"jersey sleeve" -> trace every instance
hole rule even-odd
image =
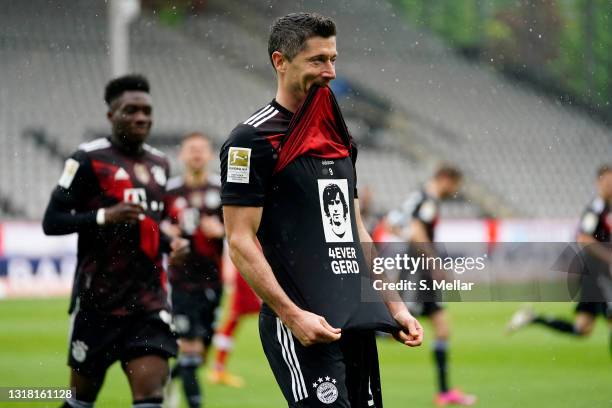
[[[590,236],[594,235],[597,229],[598,224],[600,215],[596,213],[596,212],[589,208],[582,215],[579,225],[579,232]]]
[[[272,144],[266,139],[257,135],[255,128],[247,125],[240,125],[232,131],[228,139],[221,148],[220,156],[221,168],[221,197],[222,205],[228,205],[262,207],[264,204],[266,191],[273,171],[277,156]]]
[[[426,224],[431,224],[435,218],[437,213],[437,206],[435,202],[431,199],[425,199],[418,204],[415,208],[412,214],[412,218],[420,221]]]
[[[63,171],[52,194],[43,219],[43,228],[46,233],[52,235],[66,234],[77,232],[83,228],[96,225],[96,210],[86,210],[81,207],[94,193],[98,185],[90,160],[86,153],[82,151],[78,151],[66,160]]]

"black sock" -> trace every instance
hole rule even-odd
[[[183,383],[183,387],[189,408],[197,408],[201,407],[202,395],[200,385],[197,376],[197,370],[203,361],[199,355],[183,355],[179,357],[178,363],[181,367],[180,370],[180,376]]]
[[[144,399],[138,400],[133,401],[133,403],[132,408],[162,408],[163,399],[161,398],[148,398]]]
[[[580,335],[580,333],[576,331],[575,327],[573,323],[562,319],[558,319],[549,317],[538,316],[534,318],[533,323],[540,324],[553,329],[557,331],[573,335]]]
[[[437,369],[439,390],[441,392],[448,392],[447,366],[447,342],[444,340],[437,340],[434,346],[434,350],[433,354]]]

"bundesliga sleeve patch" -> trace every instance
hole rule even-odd
[[[250,148],[234,147],[230,147],[228,154],[227,182],[249,184],[251,150]]]
[[[350,197],[348,191],[348,184],[346,179],[319,179],[318,184],[321,214],[325,237],[327,243],[346,242],[353,242],[352,228],[350,212]]]
[[[79,167],[80,167],[80,163],[76,160],[70,158],[66,160],[63,172],[58,182],[58,185],[66,189],[70,187]]]

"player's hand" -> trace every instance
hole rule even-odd
[[[185,257],[190,251],[189,241],[186,239],[178,237],[173,237],[170,244],[171,251],[169,257],[169,261],[168,259],[170,265],[175,265],[181,263]]]
[[[402,327],[402,329],[395,333],[393,335],[396,340],[410,347],[416,347],[422,344],[424,333],[421,325],[416,318],[413,317],[408,310],[402,310],[395,315],[394,318]]]
[[[140,217],[143,213],[143,209],[140,205],[131,203],[120,202],[120,203],[114,205],[105,209],[105,224],[133,224],[138,222]]]
[[[180,237],[182,233],[181,229],[178,225],[174,224],[173,224],[167,220],[163,220],[160,225],[161,230],[167,235],[174,238],[175,237]]]
[[[225,229],[223,225],[217,216],[202,216],[200,223],[200,228],[207,238],[223,238],[225,234]]]
[[[298,313],[285,319],[284,322],[293,334],[303,346],[307,347],[314,344],[321,343],[330,343],[340,339],[341,335],[341,329],[332,327],[323,316],[322,316],[300,309]]]

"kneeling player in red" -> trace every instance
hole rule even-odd
[[[144,143],[149,134],[152,123],[152,102],[147,79],[136,74],[113,79],[106,87],[105,100],[109,106],[107,116],[112,127],[112,135],[82,145],[66,162],[63,173],[52,195],[43,220],[45,234],[54,235],[78,233],[78,259],[70,306],[71,322],[68,364],[71,368],[70,386],[76,389],[75,395],[64,403],[63,407],[82,408],[93,407],[107,370],[114,361],[120,361],[132,389],[133,407],[150,408],[161,407],[163,388],[169,373],[167,360],[177,353],[177,341],[170,329],[170,314],[167,307],[166,276],[162,264],[161,251],[171,252],[171,259],[177,259],[189,244],[183,239],[171,239],[160,232],[159,223],[164,214],[164,194],[170,167],[164,154]]]
[[[260,335],[265,354],[288,405],[292,407],[383,407],[374,332],[378,330],[392,331],[403,344],[416,347],[422,343],[422,328],[402,302],[383,302],[378,293],[380,302],[362,302],[362,279],[368,280],[370,271],[361,243],[372,242],[360,218],[356,187],[355,161],[358,152],[349,134],[335,99],[327,85],[335,78],[336,42],[335,24],[331,19],[312,13],[296,13],[279,18],[272,26],[268,47],[270,59],[277,75],[277,97],[234,129],[221,150],[222,200],[231,258],[238,269],[264,302],[260,315]]]

